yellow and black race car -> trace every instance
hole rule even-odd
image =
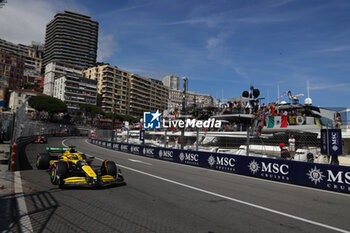
[[[46,153],[41,153],[37,156],[36,165],[37,169],[48,169],[52,184],[58,185],[61,187],[73,185],[103,186],[118,184],[124,184],[124,179],[120,169],[118,169],[115,163],[111,161],[105,160],[100,167],[94,169],[91,165],[93,158],[87,159],[85,154],[77,152],[74,147],[64,148],[58,148],[46,147]],[[53,153],[61,153],[58,155]]]

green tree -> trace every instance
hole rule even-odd
[[[80,104],[80,110],[85,113],[85,115],[90,117],[91,119],[91,123],[90,121],[91,126],[93,124],[93,120],[96,116],[98,114],[102,114],[103,112],[100,107],[96,106],[97,105],[87,104]]]
[[[139,122],[139,118],[134,117],[130,115],[118,114],[117,113],[116,118],[117,120],[122,121],[127,121],[131,123],[135,123]]]
[[[30,83],[26,82],[27,83],[24,83],[22,87],[24,88],[22,89],[33,89],[34,88]]]
[[[49,96],[32,96],[28,101],[28,102],[30,106],[38,111],[46,111],[51,115],[55,113],[63,113],[67,112],[67,106],[64,102],[59,99]]]
[[[102,112],[101,108],[95,105],[89,104],[80,104],[80,110],[88,114],[90,114],[94,116],[97,114],[102,113]]]
[[[111,112],[103,112],[103,116],[108,119],[112,119],[113,117],[113,113]]]

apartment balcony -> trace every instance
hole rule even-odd
[[[113,83],[114,83],[114,82],[113,78],[108,78],[104,76],[102,78],[102,83],[106,82]]]

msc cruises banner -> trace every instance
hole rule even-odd
[[[115,143],[93,139],[89,142],[103,147],[147,157],[157,159],[189,165],[239,174],[288,183],[307,186],[341,192],[350,193],[350,167],[294,161],[246,156],[206,152],[163,148],[129,144],[121,143]]]
[[[342,150],[342,138],[341,129],[322,129],[321,132],[321,153],[323,154],[336,155],[340,155],[343,153]]]

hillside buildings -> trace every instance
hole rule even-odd
[[[1,39],[0,40],[0,50],[5,52],[10,55],[14,55],[18,56],[22,58],[24,62],[24,69],[29,73],[34,73],[38,75],[40,75],[42,68],[42,62],[44,49],[44,45],[41,43],[36,42],[32,42],[31,45],[27,45],[17,44]]]
[[[0,39],[0,100],[1,104],[0,109],[5,105],[4,100],[5,91],[7,87],[14,89],[18,89],[23,86],[24,83],[29,83],[33,85],[37,83],[39,88],[40,82],[40,73],[42,66],[43,48],[42,44],[33,42],[29,45],[16,44],[2,39]]]
[[[98,37],[98,22],[93,20],[89,16],[69,11],[57,14],[46,26],[45,45],[33,43],[29,46],[8,42],[0,39],[0,81],[2,90],[0,90],[0,109],[3,104],[4,90],[8,87],[19,90],[26,82],[43,90],[43,94],[59,98],[67,104],[69,112],[77,112],[80,108],[80,104],[90,104],[100,106],[103,111],[130,115],[140,117],[144,111],[150,111],[165,110],[170,106],[179,107],[182,103],[182,94],[180,90],[180,78],[175,75],[167,75],[162,81],[141,76],[104,63],[96,64]],[[187,91],[187,104],[200,103],[204,105],[210,105],[213,101],[211,96]]]
[[[16,89],[20,88],[23,83],[23,74],[24,66],[25,62],[23,57],[15,53],[10,53],[6,51],[2,50],[0,50],[0,76],[2,81],[4,81],[4,85],[5,85],[11,88]]]

